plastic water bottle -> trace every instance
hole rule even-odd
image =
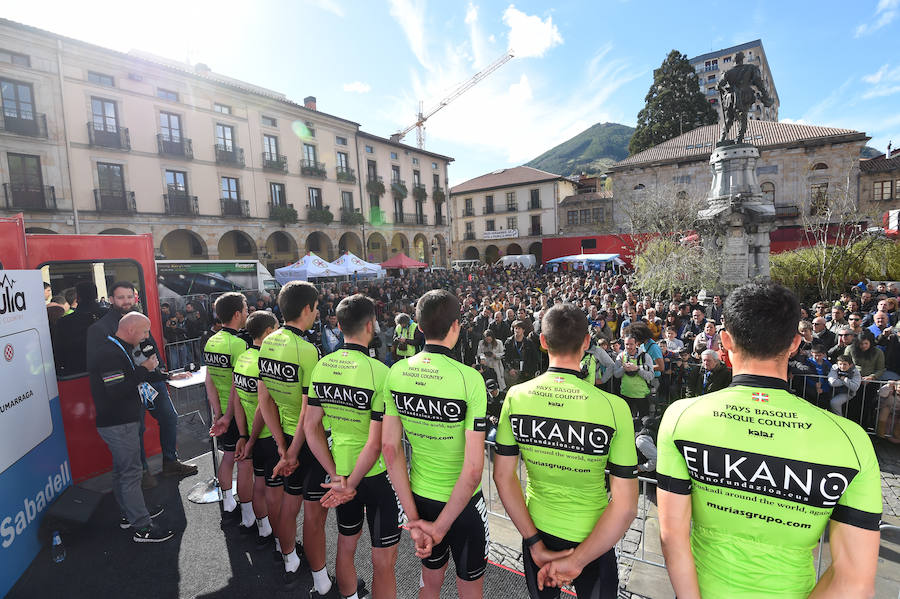
[[[59,563],[64,561],[66,557],[66,550],[62,542],[59,532],[54,530],[52,540],[51,556],[54,563]]]

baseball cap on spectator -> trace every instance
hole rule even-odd
[[[489,390],[495,390],[499,389],[499,385],[495,379],[488,379],[486,382],[486,389]]]

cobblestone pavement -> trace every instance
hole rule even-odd
[[[900,518],[900,445],[896,445],[887,441],[879,440],[875,446],[882,476],[882,487],[884,503],[884,515],[893,517]]]

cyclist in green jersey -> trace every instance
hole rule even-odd
[[[215,436],[224,453],[217,474],[220,487],[223,493],[223,509],[228,514],[239,514],[232,488],[232,478],[235,461],[235,450],[241,435],[247,432],[240,433],[235,417],[236,395],[233,389],[233,368],[239,356],[247,349],[247,344],[236,334],[245,324],[248,314],[246,298],[241,293],[229,292],[217,298],[213,308],[224,327],[208,340],[204,348],[204,361],[207,368],[205,384],[213,422],[210,433]],[[242,489],[246,490],[244,497],[250,497],[252,471],[248,465],[239,466],[239,496]]]
[[[637,459],[631,413],[626,403],[620,398],[597,389],[591,380],[582,379],[581,359],[590,344],[587,319],[583,311],[569,303],[553,306],[542,318],[540,342],[549,352],[550,369],[533,380],[510,388],[500,415],[493,477],[504,508],[523,537],[523,561],[529,594],[533,599],[559,598],[561,585],[573,582],[579,598],[615,599],[619,587],[614,546],[635,518],[638,494]],[[525,498],[516,469],[520,452],[528,474]],[[609,501],[605,476],[607,468],[610,475]]]
[[[285,321],[284,326],[267,337],[262,343],[259,356],[260,382],[258,388],[259,405],[266,424],[274,438],[280,459],[274,469],[274,474],[283,476],[284,487],[276,532],[284,561],[286,586],[295,586],[299,581],[300,559],[295,548],[297,528],[296,520],[302,504],[305,508],[303,523],[303,540],[307,560],[312,571],[316,592],[324,596],[333,586],[325,568],[325,522],[328,511],[318,503],[325,491],[321,486],[328,476],[306,445],[302,419],[306,406],[311,373],[319,357],[318,349],[300,336],[314,324],[318,311],[318,291],[311,283],[294,281],[281,288],[277,302]]]
[[[454,360],[450,355],[459,335],[460,306],[457,298],[444,289],[426,292],[417,302],[416,317],[426,340],[425,350],[395,364],[391,369],[384,388],[385,408],[382,449],[390,478],[409,521],[408,526],[423,564],[421,599],[437,599],[451,552],[455,563],[459,596],[464,599],[482,597],[488,546],[487,512],[480,486],[483,467],[486,424],[486,392],[484,379],[477,371]],[[409,474],[401,442],[404,431],[412,448],[411,469]]]
[[[725,303],[722,342],[735,372],[730,387],[698,397],[680,400],[667,409],[660,426],[658,438],[658,503],[662,547],[670,577],[679,599],[760,597],[795,598],[815,597],[856,598],[872,596],[879,548],[879,524],[882,508],[880,473],[871,442],[860,426],[791,394],[787,382],[787,362],[802,340],[797,330],[801,310],[795,295],[779,285],[752,283],[734,290]],[[817,583],[812,553],[829,520],[832,563]]]
[[[365,516],[368,524],[372,548],[373,579],[372,586],[374,599],[396,598],[395,568],[402,515],[381,455],[381,436],[384,407],[383,385],[389,370],[384,364],[368,356],[367,346],[375,335],[375,303],[364,295],[358,294],[341,300],[336,309],[337,320],[344,337],[344,346],[321,359],[313,370],[309,392],[309,403],[304,420],[306,438],[311,450],[332,479],[326,486],[329,490],[320,502],[327,507],[336,507],[338,532],[336,571],[339,592],[347,599],[358,599],[354,559]],[[326,415],[331,423],[332,446],[330,451],[322,421]]]
[[[271,434],[266,427],[259,411],[257,394],[259,375],[259,348],[263,340],[278,327],[278,321],[270,311],[258,310],[249,316],[246,323],[246,331],[252,339],[252,345],[238,359],[234,367],[234,386],[244,414],[249,437],[244,445],[236,447],[235,458],[239,464],[245,460],[251,460],[254,478],[253,482],[252,505],[258,536],[257,540],[260,545],[266,544],[273,538],[273,530],[270,523],[267,502],[268,489],[273,485],[277,487],[282,485],[280,481],[274,481],[272,470],[275,464],[271,459],[272,454],[277,458],[277,453],[271,440]],[[246,516],[241,524],[241,532],[251,532],[253,522],[248,522]],[[282,499],[280,494],[271,493],[273,501]]]

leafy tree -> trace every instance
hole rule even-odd
[[[646,105],[638,114],[637,128],[629,144],[629,153],[634,154],[664,142],[686,132],[701,126],[715,124],[718,119],[717,113],[709,103],[700,88],[697,75],[685,55],[673,49],[658,69],[654,70],[654,80],[645,98]]]

